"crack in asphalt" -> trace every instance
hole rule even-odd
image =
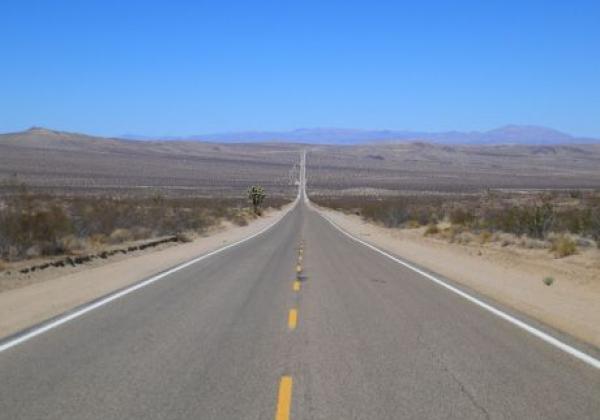
[[[421,330],[417,336],[417,340],[433,358],[436,363],[440,366],[442,370],[449,374],[450,378],[457,384],[462,394],[464,394],[473,406],[484,415],[485,419],[488,420],[492,417],[484,406],[478,402],[474,395],[468,390],[466,386],[456,375],[451,369],[440,354],[432,349],[422,337]]]

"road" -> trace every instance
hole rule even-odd
[[[550,345],[342,234],[301,200],[275,227],[259,236],[196,263],[0,353],[0,418],[5,419],[287,419],[472,419],[499,418],[548,419],[600,419],[600,371]],[[301,265],[301,282],[295,283],[297,265]]]

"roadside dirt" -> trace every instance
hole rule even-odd
[[[70,309],[184,262],[233,242],[238,241],[259,231],[282,217],[286,212],[290,204],[279,210],[271,210],[262,217],[252,221],[247,226],[236,226],[225,222],[218,228],[208,232],[206,237],[201,237],[191,242],[182,244],[164,244],[157,247],[132,254],[116,255],[105,260],[98,260],[74,267],[64,268],[49,268],[43,271],[24,275],[10,276],[0,273],[0,284],[5,283],[4,292],[0,287],[0,338],[4,337],[64,312]],[[19,284],[8,284],[12,282]]]
[[[390,229],[363,221],[360,217],[326,209],[320,209],[342,228],[358,237],[379,247],[464,285],[577,338],[600,347],[600,250],[594,248],[582,249],[575,255],[558,259],[545,249],[526,249],[513,246],[503,247],[499,244],[457,244],[438,239],[423,236],[424,228],[412,229]],[[543,280],[551,276],[555,282],[548,287]]]

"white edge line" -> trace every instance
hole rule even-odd
[[[242,244],[264,233],[279,223],[299,202],[300,196],[298,196],[287,211],[277,220],[259,231],[249,236],[238,241],[212,251],[176,266],[166,271],[135,284],[105,297],[71,313],[61,316],[57,319],[46,324],[35,327],[30,331],[16,337],[0,345],[0,353],[25,342],[35,337],[70,321],[96,309],[124,296],[129,294],[153,283],[209,257]]]
[[[339,226],[326,215],[317,209],[317,213],[327,220],[333,226],[342,233],[357,242],[414,271],[441,286],[484,309],[535,336],[549,344],[563,351],[597,369],[600,369],[600,360],[575,348],[544,332],[514,317],[475,297],[416,267],[411,264],[401,260],[369,243],[364,241],[349,233]]]

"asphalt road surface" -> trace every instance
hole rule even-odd
[[[301,201],[283,220],[262,235],[199,262],[0,353],[0,419],[285,419],[476,419],[495,418],[526,419],[600,419],[600,371],[563,352],[370,249],[349,239]],[[302,270],[300,283],[295,281],[297,266]]]

